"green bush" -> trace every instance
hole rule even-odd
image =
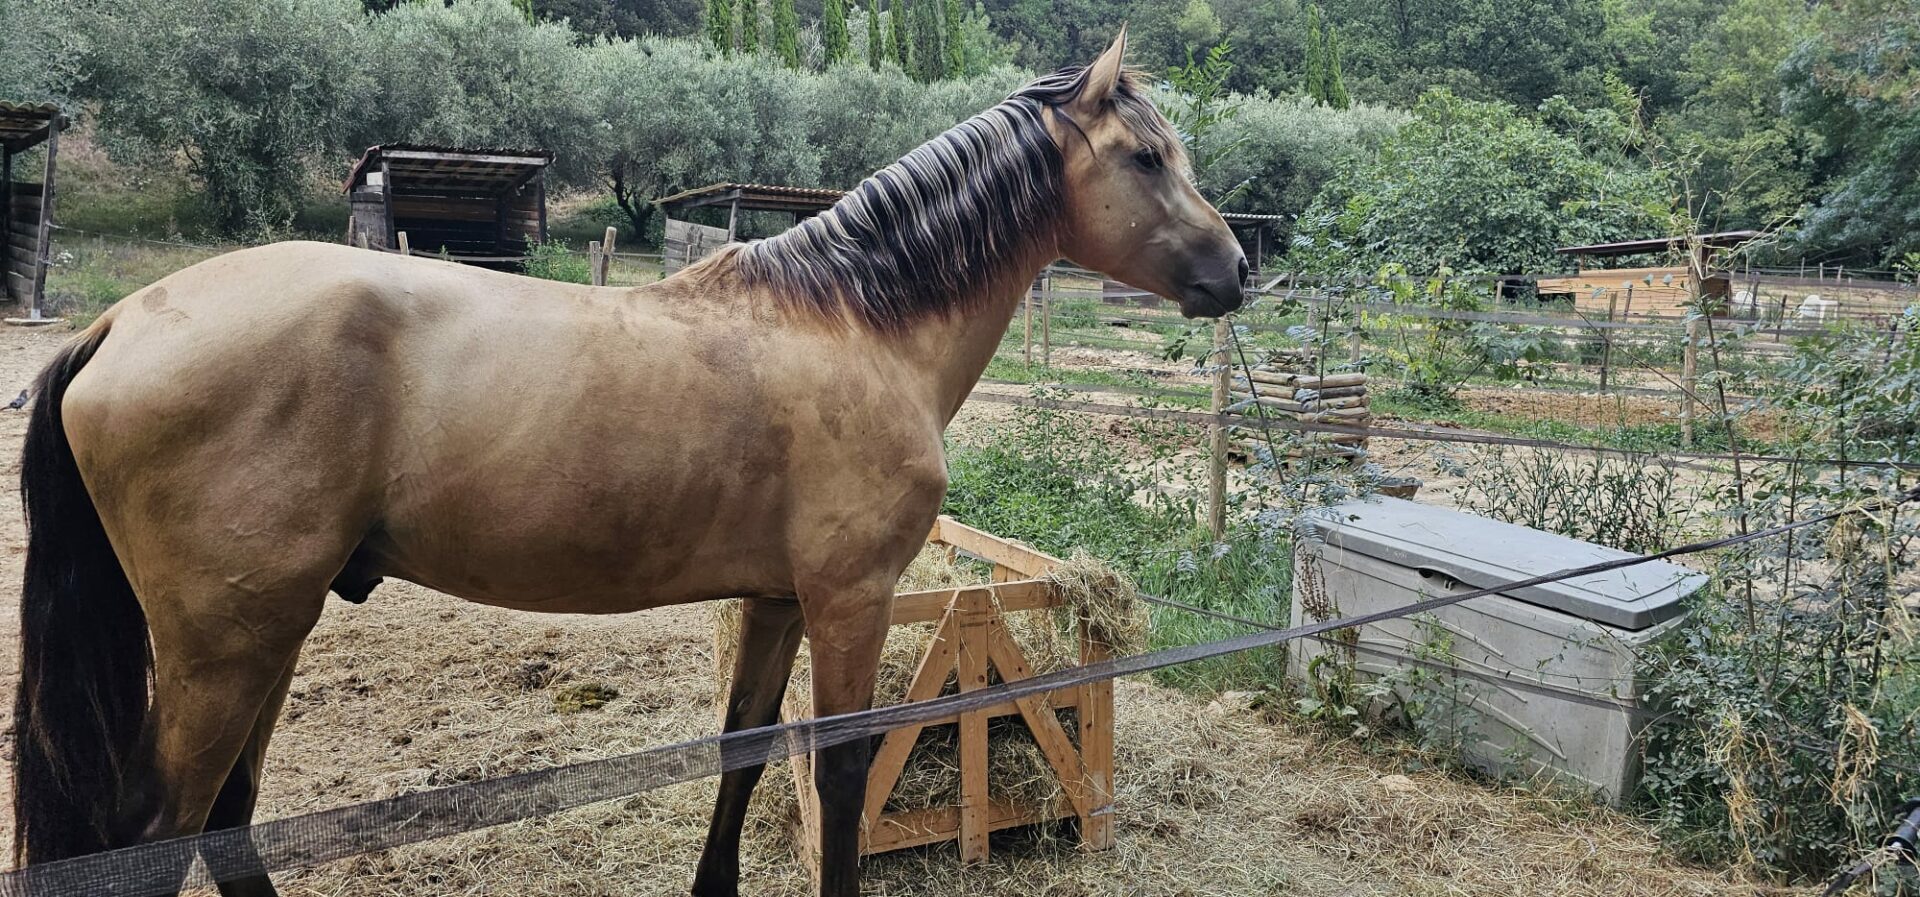
[[[531,245],[522,272],[528,276],[549,280],[580,284],[591,284],[591,271],[589,261],[585,255],[571,250],[562,244],[554,242]]]

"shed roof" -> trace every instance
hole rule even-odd
[[[1759,237],[1762,232],[1755,230],[1738,230],[1732,231],[1648,239],[1557,248],[1556,252],[1561,254],[1603,257],[1625,256],[1681,248],[1695,241],[1708,248],[1733,248]]]
[[[1231,224],[1246,224],[1284,222],[1290,217],[1282,214],[1233,212],[1221,212],[1221,217]]]
[[[345,191],[350,192],[385,163],[393,181],[394,192],[422,193],[468,193],[497,194],[519,187],[543,170],[553,159],[552,153],[540,150],[459,148],[422,144],[385,144],[369,148],[355,165],[346,182]]]
[[[58,117],[64,129],[66,121],[58,106],[51,104],[24,104],[0,101],[0,145],[4,145],[10,152],[19,152],[44,140],[49,132],[49,125]]]
[[[670,211],[690,209],[710,205],[729,204],[738,199],[740,209],[751,211],[819,212],[831,207],[844,195],[844,191],[832,189],[795,187],[790,186],[723,182],[684,191],[656,200],[655,204]]]

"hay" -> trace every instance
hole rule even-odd
[[[1045,577],[1064,605],[1051,614],[1017,611],[1001,618],[1036,675],[1080,664],[1076,622],[1084,614],[1093,636],[1119,655],[1140,650],[1146,643],[1147,619],[1128,580],[1085,553],[1080,551]],[[1066,813],[1065,793],[1025,724],[1010,716],[989,722],[988,769],[995,797],[1045,808],[1052,816]],[[922,731],[885,809],[890,812],[950,806],[960,801],[957,726],[931,726]],[[937,623],[892,626],[883,650],[875,691],[876,707],[902,703]],[[990,579],[986,565],[949,558],[945,548],[929,544],[917,555],[899,580],[897,592],[921,591],[988,584]],[[737,646],[740,612],[738,601],[716,603],[713,628],[717,694],[724,700]],[[812,717],[810,663],[804,647],[797,660],[783,709],[786,719]],[[798,802],[790,793],[759,808],[779,820],[798,820]],[[1059,710],[1061,724],[1071,736],[1078,732],[1075,710]],[[956,678],[950,674],[940,694],[957,692]]]

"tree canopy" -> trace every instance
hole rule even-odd
[[[1532,272],[1555,268],[1554,247],[1619,238],[1622,234],[1659,233],[1666,224],[1670,192],[1660,175],[1627,161],[1598,158],[1575,139],[1501,104],[1463,99],[1437,89],[1416,103],[1412,121],[1382,143],[1376,156],[1352,158],[1330,182],[1300,219],[1290,259],[1301,270],[1347,273],[1373,271],[1395,262],[1419,274],[1446,268],[1463,272]]]

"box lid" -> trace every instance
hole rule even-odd
[[[1485,588],[1606,561],[1638,556],[1631,553],[1454,510],[1385,497],[1352,500],[1309,515],[1329,548],[1351,552],[1406,568],[1442,574],[1470,588]],[[1706,575],[1666,561],[1652,562],[1501,593],[1509,597],[1619,629],[1641,630],[1682,614],[1684,598],[1707,582]]]

